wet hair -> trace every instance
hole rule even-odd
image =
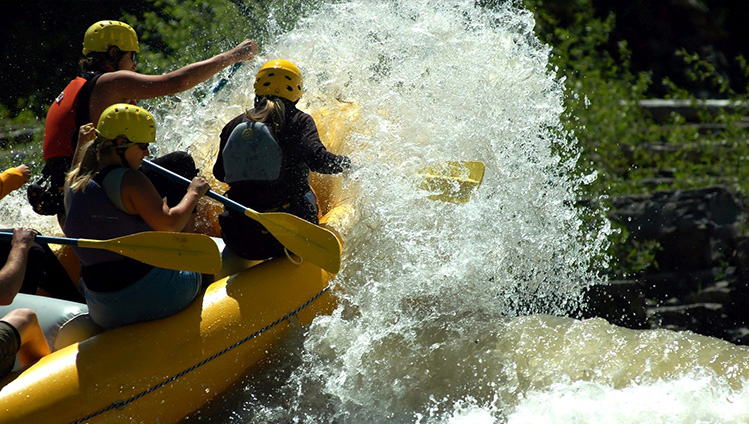
[[[127,52],[121,50],[116,46],[112,46],[105,52],[90,52],[79,60],[79,66],[82,74],[89,72],[106,72],[112,70],[107,68],[113,66],[116,68],[116,64],[120,62]],[[114,60],[110,55],[109,51],[112,47],[116,50],[116,56]]]
[[[96,175],[101,155],[106,155],[111,152],[115,151],[117,139],[113,140],[97,135],[95,139],[84,144],[66,176],[66,186],[70,188],[73,192],[83,191],[84,192],[89,183]]]
[[[286,119],[286,106],[284,99],[274,96],[256,96],[254,107],[245,113],[248,118],[253,121],[260,122],[270,125],[275,133],[279,134],[283,131],[283,127]]]

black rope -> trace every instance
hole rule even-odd
[[[80,424],[97,416],[115,409],[123,409],[140,398],[161,388],[175,381],[181,377],[225,354],[249,341],[295,315],[296,315],[302,310],[329,290],[329,285],[299,307],[261,329],[217,353],[165,380],[140,393],[133,396],[126,400],[119,400],[114,402],[105,408],[72,422],[72,424]]]

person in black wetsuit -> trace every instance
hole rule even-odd
[[[220,149],[213,169],[214,177],[230,185],[226,197],[259,212],[286,212],[317,224],[319,219],[317,201],[309,183],[309,171],[330,174],[342,173],[351,167],[351,159],[327,151],[320,139],[314,119],[296,106],[303,92],[302,72],[290,61],[277,59],[265,63],[256,75],[254,108],[239,115],[227,123],[220,134]],[[222,237],[231,251],[244,259],[261,260],[284,255],[284,247],[258,223],[242,214],[226,209],[219,217]]]

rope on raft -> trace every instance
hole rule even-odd
[[[217,353],[190,367],[173,376],[168,378],[146,390],[125,400],[119,400],[102,409],[87,416],[72,422],[72,424],[80,424],[109,411],[115,409],[121,410],[142,397],[147,395],[175,381],[181,377],[225,354],[247,342],[296,315],[302,310],[330,289],[328,286],[297,308],[272,323]]]

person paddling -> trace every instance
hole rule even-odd
[[[15,308],[0,318],[0,378],[11,372],[17,356],[22,368],[26,368],[51,352],[39,323],[36,313],[32,310],[27,308]],[[31,229],[18,227],[13,230],[12,247],[0,271],[0,305],[10,305],[20,290],[24,280],[28,254],[34,243],[34,238],[37,233]]]
[[[46,244],[40,244],[32,241],[24,257],[25,270],[20,274],[24,277],[21,285],[16,292],[27,294],[37,294],[40,287],[48,294],[53,297],[71,301],[82,302],[83,298],[73,283],[55,254]],[[0,199],[20,188],[29,181],[31,174],[30,168],[25,163],[18,166],[10,168],[0,173]],[[0,262],[9,262],[15,248],[14,239],[0,240]],[[0,232],[6,233],[17,232],[12,227],[0,230]]]
[[[131,26],[122,22],[105,20],[97,22],[89,27],[85,34],[83,44],[83,57],[80,61],[81,75],[70,82],[52,104],[47,115],[43,148],[44,166],[42,180],[29,190],[29,200],[36,212],[45,215],[57,215],[62,227],[64,220],[63,195],[64,175],[69,169],[76,151],[78,129],[86,123],[97,123],[103,110],[116,103],[133,103],[140,100],[175,94],[189,89],[206,80],[224,68],[238,62],[251,60],[259,49],[254,41],[246,40],[232,49],[206,60],[190,64],[172,72],[161,75],[144,75],[137,72],[137,55],[140,51],[137,35]]]
[[[351,168],[350,158],[328,152],[320,140],[315,122],[311,116],[296,107],[303,93],[303,75],[296,65],[287,60],[277,59],[261,65],[254,84],[255,94],[254,107],[229,121],[221,131],[219,153],[213,168],[214,177],[230,186],[225,196],[245,206],[261,212],[287,212],[317,225],[319,219],[317,200],[309,184],[310,171],[328,174],[337,174]],[[258,223],[233,210],[225,210],[219,217],[222,237],[230,251],[247,260],[260,260],[284,255],[284,247]]]
[[[208,183],[201,177],[193,178],[184,196],[176,206],[169,208],[151,182],[139,169],[151,143],[156,142],[156,125],[152,115],[146,110],[132,104],[114,104],[103,111],[95,129],[96,137],[81,146],[81,153],[67,176],[65,201],[67,214],[64,230],[65,236],[75,238],[108,239],[145,231],[182,231],[190,220],[191,214],[198,201],[209,189]],[[85,295],[91,317],[100,327],[109,328],[165,317],[184,309],[201,291],[201,275],[193,272],[169,270],[151,266],[108,251],[75,247],[75,251],[81,261],[81,277],[86,290]]]

